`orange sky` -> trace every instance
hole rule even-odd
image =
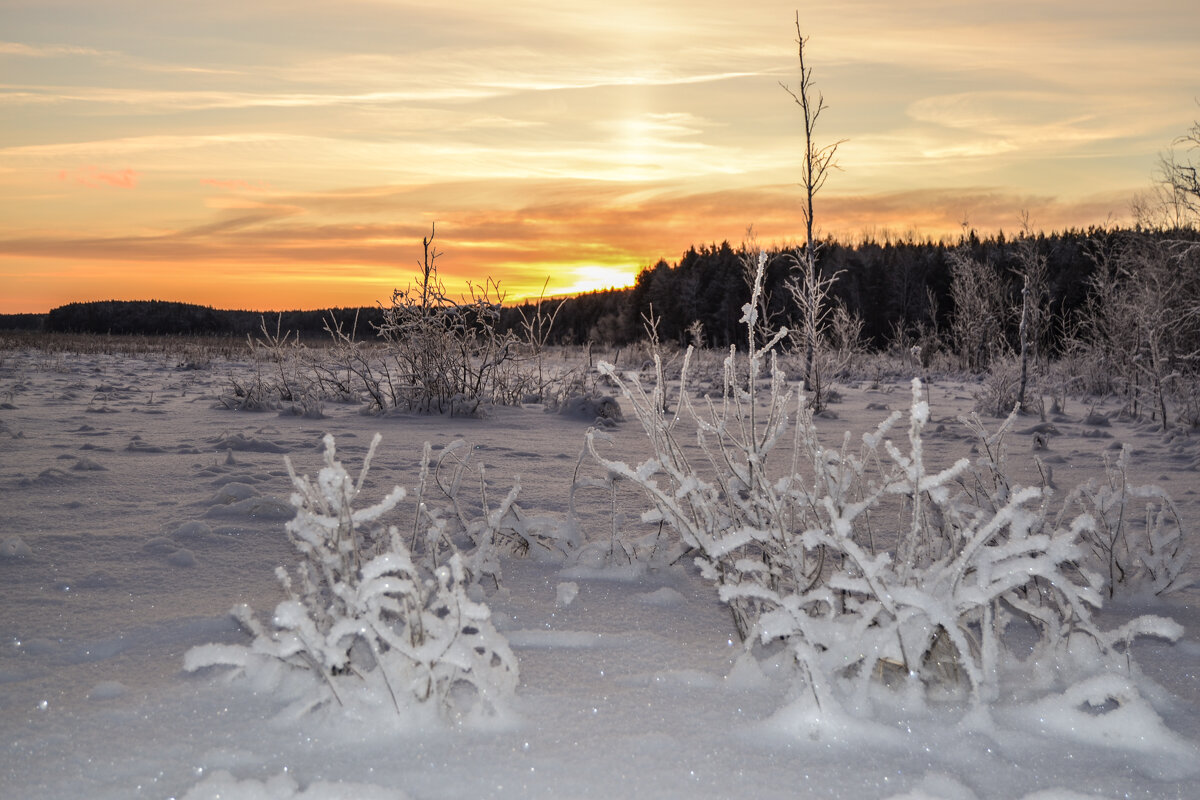
[[[794,2],[483,2],[266,0],[147,4],[133,0],[5,0],[0,18],[0,312],[39,312],[70,301],[153,298],[259,310],[375,304],[413,279],[421,238],[436,220],[443,278],[455,289],[491,275],[516,299],[542,290],[562,293],[624,284],[661,257],[674,262],[691,243],[740,242],[751,224],[764,244],[793,242],[801,235],[798,111],[778,82],[795,85]],[[1189,0],[970,3],[831,1],[799,7],[815,78],[829,105],[817,133],[824,141],[847,140],[816,210],[821,231],[850,239],[867,231],[955,235],[964,219],[981,232],[1017,229],[1022,211],[1042,230],[1128,221],[1130,197],[1150,185],[1159,154],[1200,115],[1199,17]]]

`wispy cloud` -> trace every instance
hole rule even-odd
[[[0,45],[0,56],[11,56],[33,58],[49,58],[67,56],[106,56],[117,55],[112,51],[102,50],[90,47],[63,44],[47,45],[36,45],[19,42],[2,41]]]
[[[320,108],[351,105],[383,106],[418,101],[458,101],[496,96],[500,92],[481,89],[414,87],[408,90],[331,94],[307,92],[253,92],[194,90],[174,90],[48,86],[9,86],[13,91],[0,95],[0,100],[11,106],[25,103],[83,103],[107,106],[117,106],[138,115],[159,114],[168,112],[265,108]]]
[[[92,188],[109,187],[124,189],[131,189],[137,186],[139,175],[135,170],[128,168],[112,171],[106,171],[94,166],[90,165],[86,167],[69,170],[63,169],[58,172],[58,181],[69,182]]]
[[[252,145],[276,143],[305,138],[286,135],[245,133],[239,134],[159,135],[137,136],[46,144],[22,145],[0,148],[0,158],[15,160],[25,158],[39,158],[87,155],[98,153],[124,155],[189,149],[211,145],[247,144]]]
[[[490,275],[501,279],[513,299],[537,295],[549,277],[549,293],[558,294],[622,284],[661,257],[675,261],[693,244],[726,241],[740,243],[752,223],[761,241],[774,246],[792,246],[801,235],[799,200],[795,186],[781,185],[681,195],[661,185],[647,197],[643,184],[592,184],[586,194],[572,181],[507,184],[507,194],[530,198],[531,202],[499,204],[486,191],[476,204],[445,209],[436,219],[442,272],[452,291],[465,291],[466,282]],[[277,285],[280,290],[300,271],[314,279],[323,269],[332,283],[349,269],[359,276],[357,305],[383,299],[391,289],[413,280],[421,240],[435,220],[422,212],[429,197],[470,195],[466,186],[453,187],[365,188],[318,195],[287,196],[277,192],[269,201],[245,199],[215,208],[211,221],[189,227],[136,236],[77,236],[58,234],[0,239],[0,259],[30,257],[73,264],[80,275],[126,263],[167,264],[196,276],[189,285],[195,290],[212,281],[240,290],[246,270],[257,275],[259,285]],[[1021,211],[1028,211],[1036,225],[1051,228],[1084,227],[1125,213],[1124,196],[1099,196],[1073,200],[979,189],[927,190],[855,196],[830,195],[821,201],[821,232],[852,240],[868,233],[940,237],[957,233],[963,220],[979,230],[1016,229]],[[310,308],[328,304],[327,295],[314,290],[303,305]]]
[[[260,181],[251,181],[240,179],[228,179],[202,178],[200,181],[201,185],[209,186],[226,191],[237,192],[264,192],[269,191],[271,187],[268,183]]]

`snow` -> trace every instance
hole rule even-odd
[[[287,700],[219,665],[243,656],[250,639],[228,613],[242,602],[264,619],[285,599],[274,571],[298,562],[283,526],[292,517],[286,455],[298,474],[318,474],[327,433],[347,464],[360,464],[376,431],[383,435],[362,491],[365,505],[383,499],[392,486],[414,487],[426,440],[437,449],[463,438],[487,470],[491,502],[503,499],[519,473],[522,515],[565,519],[573,472],[594,414],[548,413],[540,406],[494,409],[483,419],[417,415],[363,416],[355,405],[326,403],[322,420],[215,409],[212,400],[243,365],[216,361],[208,371],[177,371],[169,358],[17,352],[0,361],[0,393],[13,398],[0,417],[0,794],[14,798],[722,798],[1187,798],[1200,796],[1200,590],[1195,585],[1166,595],[1120,595],[1096,614],[1103,630],[1117,630],[1150,613],[1175,620],[1183,636],[1133,640],[1134,668],[1064,685],[1031,662],[1025,689],[998,697],[988,718],[966,713],[956,701],[915,703],[905,690],[876,685],[862,706],[831,717],[789,681],[784,654],[747,655],[726,609],[689,559],[627,563],[609,547],[613,493],[628,532],[641,537],[658,524],[640,522],[648,504],[627,481],[578,496],[580,533],[589,542],[573,560],[541,552],[503,558],[500,586],[484,598],[520,665],[520,684],[504,715],[485,724],[418,713],[398,719],[390,708],[331,707],[297,716]],[[1172,495],[1188,535],[1200,524],[1200,437],[1163,437],[1152,425],[1119,420],[1091,398],[1050,419],[1057,434],[1025,426],[1009,435],[1010,457],[1027,485],[1039,485],[1035,454],[1052,466],[1062,491],[1104,476],[1104,456],[1128,445],[1131,484],[1159,484]],[[942,381],[931,386],[923,457],[932,474],[956,463],[972,439],[955,420],[972,406],[972,386]],[[910,407],[909,387],[844,386],[835,419],[817,420],[829,446],[838,447],[845,430],[873,436],[888,411]],[[606,429],[613,454],[631,464],[651,457],[640,426],[626,422]]]

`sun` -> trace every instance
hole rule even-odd
[[[509,295],[509,299],[519,302],[536,299],[540,296],[557,297],[611,289],[626,288],[634,284],[640,269],[636,264],[629,263],[613,264],[600,264],[593,262],[586,263],[545,265],[543,274],[553,275],[548,283],[534,282],[515,287]]]

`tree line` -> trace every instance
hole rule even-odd
[[[1021,307],[1022,276],[1031,252],[1044,261],[1043,303],[1047,317],[1044,347],[1052,354],[1063,346],[1107,265],[1105,254],[1137,245],[1149,250],[1181,242],[1200,247],[1200,234],[1193,228],[1162,230],[1090,228],[1051,233],[981,236],[969,231],[957,241],[869,236],[853,244],[826,238],[814,247],[817,272],[830,280],[829,302],[861,322],[861,346],[881,350],[938,333],[951,336],[956,313],[955,268],[965,260],[979,266],[996,309]],[[690,247],[675,264],[662,260],[640,272],[633,287],[540,301],[544,316],[554,315],[547,342],[553,344],[599,343],[620,346],[645,338],[646,321],[654,318],[661,341],[725,348],[743,339],[742,308],[750,299],[751,245],[724,242]],[[325,330],[330,318],[361,338],[371,338],[383,318],[383,306],[304,311],[267,312],[224,310],[176,301],[111,301],[68,303],[44,314],[0,315],[0,328],[99,334],[254,336],[264,324],[309,340],[328,336]],[[806,248],[767,251],[763,311],[773,324],[795,326],[801,312],[786,286]],[[539,307],[535,301],[501,307],[497,328],[515,331]],[[1016,344],[1018,315],[1008,314],[1002,334]]]
[[[861,322],[861,345],[877,350],[936,334],[950,338],[962,293],[955,297],[955,278],[967,262],[984,274],[995,312],[1021,309],[1022,278],[1031,257],[1044,261],[1043,305],[1047,315],[1046,348],[1053,354],[1073,335],[1104,272],[1115,268],[1108,255],[1115,251],[1154,250],[1190,242],[1194,250],[1200,239],[1196,229],[1154,230],[1091,228],[1046,234],[979,236],[971,231],[955,242],[914,239],[870,238],[851,244],[825,239],[814,248],[817,276],[830,280],[829,303]],[[580,296],[562,306],[554,329],[560,340],[581,342],[589,340],[621,344],[644,337],[644,320],[655,318],[661,340],[723,348],[739,343],[745,334],[740,322],[743,307],[750,299],[751,245],[733,246],[726,242],[690,248],[674,265],[663,260],[640,273],[633,288],[620,292]],[[765,313],[774,324],[795,327],[802,312],[786,284],[794,275],[800,254],[797,250],[775,249],[766,252]],[[1015,345],[1020,314],[1004,313],[1005,335]]]

